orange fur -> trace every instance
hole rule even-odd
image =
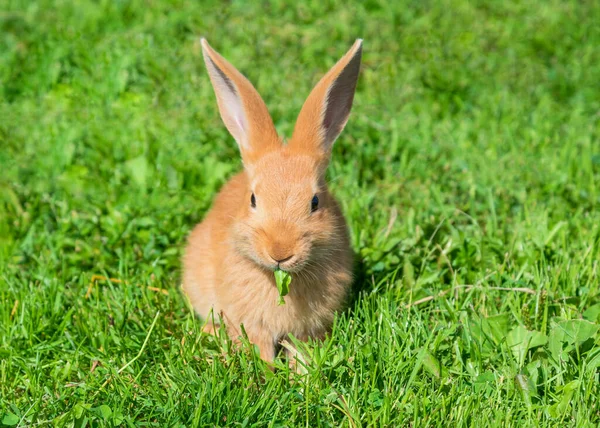
[[[301,340],[324,337],[330,329],[336,312],[342,308],[351,283],[352,256],[346,224],[338,204],[328,190],[324,177],[324,167],[328,161],[331,145],[346,123],[351,107],[361,54],[361,41],[357,42],[317,85],[303,107],[291,141],[286,145],[281,143],[264,103],[249,81],[202,40],[203,51],[224,123],[237,141],[244,161],[244,171],[236,175],[223,187],[206,217],[191,233],[183,261],[183,287],[197,313],[211,323],[211,310],[216,323],[221,316],[231,336],[235,338],[242,323],[250,341],[259,346],[261,358],[268,361],[273,360],[277,343],[291,333]],[[278,307],[278,293],[273,273],[278,266],[292,274],[292,282],[284,305]],[[318,209],[311,211],[311,200],[318,195]],[[251,194],[255,194],[256,208],[251,206]]]

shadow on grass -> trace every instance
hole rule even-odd
[[[378,272],[374,275],[369,264],[364,261],[360,256],[361,255],[355,253],[354,256],[353,275],[353,279],[350,292],[347,300],[347,304],[344,312],[352,312],[352,308],[354,308],[360,296],[371,292],[375,287],[378,278],[382,275],[386,275],[388,272]]]

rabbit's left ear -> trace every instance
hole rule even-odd
[[[289,144],[295,150],[316,154],[321,157],[328,159],[333,144],[345,126],[349,117],[352,105],[359,73],[362,53],[362,40],[358,39],[350,49],[330,70],[319,82],[312,91],[302,108],[296,123],[293,135]]]

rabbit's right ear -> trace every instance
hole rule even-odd
[[[201,41],[204,60],[216,95],[218,105],[223,122],[238,144],[244,163],[251,163],[264,153],[280,146],[281,143],[270,115],[264,102],[254,87],[241,73],[210,46],[204,37]]]

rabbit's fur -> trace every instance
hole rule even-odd
[[[323,338],[331,327],[335,312],[342,308],[351,284],[352,259],[347,226],[338,204],[326,188],[325,173],[333,143],[346,124],[351,108],[360,66],[362,41],[358,40],[347,53],[314,88],[302,109],[290,141],[285,145],[277,134],[265,104],[250,82],[202,39],[203,54],[224,123],[239,145],[245,169],[235,176],[223,187],[206,217],[191,233],[184,257],[183,287],[197,313],[208,321],[208,329],[213,330],[221,319],[234,339],[239,335],[242,323],[250,341],[258,346],[262,359],[273,361],[277,344],[290,333],[299,339]],[[278,292],[273,273],[278,267],[291,273],[292,281],[284,305],[278,306]]]

